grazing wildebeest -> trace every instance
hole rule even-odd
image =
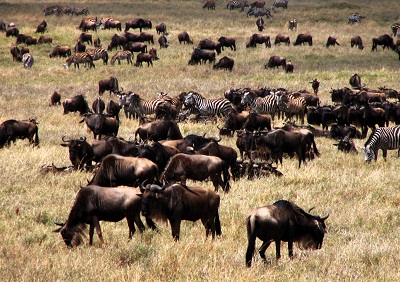
[[[126,187],[115,187],[113,188],[90,185],[80,189],[76,197],[67,221],[61,224],[56,224],[62,227],[53,231],[61,233],[63,240],[68,247],[78,246],[82,241],[82,236],[87,223],[90,225],[89,232],[89,245],[92,245],[93,241],[94,229],[95,229],[102,245],[104,244],[102,233],[100,227],[100,221],[119,222],[126,217],[129,229],[129,238],[130,240],[135,232],[135,223],[141,233],[145,228],[140,218],[142,202],[142,198],[134,189]],[[150,219],[146,218],[146,222],[150,228],[155,229],[155,223]]]
[[[84,52],[86,51],[86,45],[80,40],[78,40],[74,48],[75,53]]]
[[[128,41],[128,39],[124,36],[120,36],[116,34],[114,34],[111,39],[111,41],[109,45],[108,46],[108,51],[110,51],[114,49],[115,48],[116,50],[119,46],[121,50],[124,47]]]
[[[229,192],[230,187],[229,180],[230,177],[228,169],[229,168],[227,163],[219,158],[214,156],[198,155],[190,155],[179,153],[172,157],[161,177],[161,179],[169,183],[171,181],[178,181],[185,185],[186,185],[186,179],[190,179],[199,181],[203,181],[210,178],[215,188],[217,192],[220,185],[224,192]],[[220,177],[222,173],[224,180]]]
[[[57,57],[67,57],[71,56],[71,48],[68,46],[55,46],[53,50],[49,55],[50,58]]]
[[[294,66],[291,60],[289,60],[286,62],[286,66],[285,69],[286,73],[293,73],[294,69]]]
[[[190,60],[188,61],[188,65],[193,65],[201,63],[206,63],[207,61],[210,63],[215,63],[216,53],[213,51],[206,50],[198,48],[195,48],[192,53],[191,56]]]
[[[357,74],[354,74],[350,77],[349,82],[349,83],[353,88],[360,89],[362,86],[361,80],[360,76],[356,73]]]
[[[38,26],[35,32],[36,33],[41,33],[43,34],[47,29],[47,24],[45,20],[42,20],[42,21]]]
[[[100,80],[98,83],[99,87],[99,92],[98,90],[99,95],[101,95],[107,90],[109,90],[111,96],[111,93],[117,94],[121,92],[120,91],[118,85],[118,81],[116,77],[112,76],[112,77]]]
[[[132,53],[137,52],[146,53],[147,51],[147,44],[146,44],[139,42],[129,42],[124,46],[124,50],[128,50],[132,52]]]
[[[358,152],[353,141],[353,140],[350,139],[349,136],[345,136],[344,138],[340,139],[338,143],[332,145],[339,147],[338,148],[339,151],[343,151],[345,153],[353,153],[357,154]]]
[[[141,42],[142,40],[141,36],[139,35],[141,34],[136,34],[129,32],[125,31],[124,36],[127,40],[129,42]]]
[[[81,33],[79,37],[79,41],[83,42],[83,43],[87,42],[87,43],[92,45],[93,43],[92,39],[92,35],[88,33],[83,33],[85,32]]]
[[[246,131],[252,132],[256,130],[261,130],[266,129],[270,132],[272,128],[271,125],[271,116],[269,115],[263,114],[259,114],[252,112],[247,116],[243,125],[242,128]]]
[[[323,217],[311,215],[293,203],[285,200],[279,200],[272,205],[256,208],[247,219],[247,225],[248,245],[246,253],[246,266],[250,268],[254,253],[256,238],[264,241],[258,252],[263,260],[266,260],[265,253],[266,250],[272,242],[275,242],[276,248],[276,260],[281,257],[280,251],[281,241],[288,242],[289,257],[293,259],[293,242],[299,243],[300,247],[306,249],[319,249],[322,247],[324,236],[326,232],[325,220],[329,217],[329,214]]]
[[[151,54],[147,53],[139,53],[136,58],[136,61],[135,66],[139,67],[140,65],[141,67],[143,66],[143,62],[147,62],[149,68],[150,65],[153,66],[153,61],[152,63],[153,57]]]
[[[202,8],[204,9],[207,8],[209,10],[215,10],[215,0],[208,0],[203,6]]]
[[[75,112],[79,111],[80,113],[80,115],[82,115],[88,112],[89,110],[88,104],[83,95],[77,95],[73,97],[68,99],[67,99],[62,103],[64,111],[63,113],[64,115],[69,113],[70,112]]]
[[[40,36],[37,43],[40,44],[48,43],[52,43],[52,38],[50,37],[44,36]]]
[[[114,187],[123,185],[135,187],[147,180],[154,181],[157,177],[158,169],[156,164],[146,158],[142,158],[123,156],[115,154],[109,154],[102,160],[99,168],[92,180],[88,181],[90,185],[96,185],[108,187]]]
[[[4,146],[5,144],[10,145],[11,142],[16,142],[16,139],[23,139],[27,138],[30,144],[34,146],[39,146],[38,125],[37,127],[38,122],[33,117],[28,120],[18,120],[10,119],[12,120],[7,120],[0,124],[0,148]]]
[[[147,140],[158,141],[168,139],[172,140],[179,139],[183,138],[179,128],[176,122],[171,120],[157,120],[151,122],[140,125],[137,129],[135,133],[135,140],[137,140],[138,135],[140,140]]]
[[[387,33],[376,38],[373,38],[372,41],[372,51],[376,50],[377,52],[377,47],[378,45],[382,45],[384,50],[385,48],[395,50],[396,47],[395,46],[393,38],[389,35]]]
[[[145,42],[149,43],[154,44],[154,36],[152,34],[145,32],[141,32],[139,36],[140,36],[140,40],[141,42]]]
[[[232,71],[234,65],[234,61],[233,59],[226,56],[225,56],[219,60],[217,64],[213,65],[213,69],[224,69]]]
[[[6,37],[12,36],[17,37],[19,35],[19,31],[18,28],[14,27],[10,27],[12,28],[7,28],[6,33]]]
[[[61,95],[56,91],[55,91],[51,94],[50,99],[49,107],[50,106],[52,106],[57,104],[61,105]]]
[[[271,56],[267,64],[264,65],[265,70],[267,67],[270,68],[277,68],[281,65],[284,70],[286,66],[286,59],[285,57],[275,56]]]
[[[98,136],[99,141],[100,140],[102,135],[112,135],[117,136],[119,127],[119,122],[113,117],[109,117],[105,115],[101,114],[85,113],[83,119],[79,122],[81,123],[85,122],[88,128],[93,132],[94,138],[95,140]]]
[[[211,50],[215,50],[218,56],[221,52],[222,45],[220,42],[216,42],[208,39],[204,39],[200,41],[197,47],[201,49]]]
[[[241,129],[246,120],[247,115],[246,115],[242,112],[243,113],[239,113],[235,111],[231,111],[228,115],[225,122],[224,126],[221,128],[218,127],[220,136],[223,135],[233,136],[235,131]]]
[[[182,31],[182,32],[178,34],[178,38],[180,45],[182,41],[183,42],[185,43],[183,44],[193,44],[193,42],[190,37],[188,33],[186,31]]]
[[[224,50],[224,47],[229,47],[231,50],[236,51],[236,43],[235,38],[229,37],[227,37],[223,36],[218,39],[218,41],[221,45],[222,50]]]
[[[262,32],[265,28],[265,23],[263,18],[258,18],[256,21],[256,25],[258,29],[258,31]]]
[[[16,46],[14,46],[10,48],[10,52],[12,56],[14,62],[15,61],[21,62],[22,60],[21,50]]]
[[[189,187],[179,184],[165,185],[161,186],[153,184],[149,184],[144,187],[141,184],[141,189],[143,194],[142,199],[142,215],[154,219],[168,220],[171,226],[172,236],[175,241],[178,241],[180,237],[180,226],[182,220],[194,221],[201,220],[206,229],[206,237],[211,235],[214,240],[215,235],[221,236],[221,228],[218,211],[220,202],[220,198],[218,194],[206,188],[200,187]]]
[[[350,43],[352,49],[354,45],[358,47],[358,49],[363,50],[364,47],[363,44],[362,40],[360,36],[354,36],[356,37],[352,37]]]
[[[271,47],[270,38],[270,36],[261,34],[254,34],[250,37],[250,41],[246,45],[247,48],[252,47],[256,47],[256,44],[265,44],[266,48],[268,47],[269,48]]]
[[[338,43],[336,38],[331,36],[329,36],[327,40],[326,47],[338,45],[339,46],[340,44]]]
[[[122,22],[111,19],[109,19],[104,22],[104,28],[103,26],[104,31],[106,29],[116,28],[118,32],[119,31],[122,31],[121,24],[121,23]]]
[[[293,44],[294,46],[301,45],[305,45],[303,44],[308,43],[311,47],[313,44],[312,36],[309,34],[299,34],[296,39],[296,40]]]
[[[278,34],[275,38],[275,40],[274,45],[275,45],[279,44],[283,42],[288,46],[290,45],[290,37],[288,36],[286,36],[282,34]]]
[[[166,24],[165,23],[161,23],[157,25],[156,24],[156,28],[155,26],[157,34],[167,34],[168,36]]]

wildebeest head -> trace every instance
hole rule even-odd
[[[56,225],[61,226],[61,227],[53,231],[53,232],[60,233],[67,247],[71,248],[75,246],[79,246],[82,243],[84,234],[83,232],[86,228],[86,224],[79,224],[76,226],[71,227],[68,225],[68,221],[65,223],[55,223]]]
[[[60,145],[67,148],[68,146],[69,152],[69,157],[72,164],[75,168],[79,168],[82,169],[84,165],[90,165],[94,156],[93,150],[89,143],[86,141],[86,137],[82,137],[78,139],[74,139],[68,140],[65,139],[64,135],[61,140],[65,143]]]
[[[155,184],[150,184],[144,185],[146,181],[140,185],[140,189],[143,194],[142,201],[142,215],[154,219],[158,219],[166,221],[167,219],[163,210],[163,205],[167,203],[165,203],[166,199],[164,196],[164,191],[167,183],[163,182],[162,186]]]

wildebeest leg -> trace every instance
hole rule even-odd
[[[153,220],[150,218],[147,217],[145,218],[147,226],[151,229],[153,230],[157,230],[157,227]]]
[[[126,217],[128,225],[129,231],[129,235],[128,237],[130,241],[136,230],[135,225],[134,226],[135,222],[141,232],[144,231],[139,228],[141,228],[140,225],[137,220],[137,216],[132,217],[127,215]],[[141,224],[144,229],[143,223],[141,223]],[[140,221],[140,218],[139,219]]]
[[[281,255],[280,250],[281,241],[280,240],[276,240],[275,242],[276,250],[276,258],[277,260],[280,259]]]
[[[179,241],[180,231],[180,226],[181,220],[180,218],[177,218],[173,219],[169,219],[171,227],[172,233],[172,237],[173,237],[175,241]]]
[[[92,222],[91,227],[92,225],[96,228],[96,232],[102,245],[104,245],[104,241],[103,239],[101,230],[98,218],[95,215],[92,220]]]
[[[215,234],[215,226],[212,221],[213,220],[210,220],[206,218],[202,218],[201,220],[206,230],[206,237],[208,237],[212,232],[212,237],[214,240]]]
[[[265,240],[259,249],[259,254],[263,261],[267,261],[266,260],[265,252],[267,248],[268,248],[272,241],[269,241],[265,242]]]
[[[221,186],[222,189],[225,190],[223,181],[222,180],[221,176],[220,174],[216,174],[214,175],[210,175],[210,178],[214,186],[216,192],[218,192],[219,187],[217,186]]]
[[[89,233],[89,245],[92,246],[93,240],[94,229],[94,225],[92,224],[90,224]]]
[[[288,240],[288,247],[289,255],[290,259],[293,259],[293,242],[292,240]]]

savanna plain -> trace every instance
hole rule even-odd
[[[400,230],[399,159],[396,151],[389,151],[387,163],[379,155],[378,161],[366,165],[360,148],[358,154],[342,154],[333,144],[337,141],[326,138],[315,139],[322,155],[298,169],[296,159],[285,159],[279,169],[285,176],[236,181],[228,194],[221,193],[220,217],[223,235],[213,241],[205,238],[205,232],[201,223],[182,222],[180,242],[173,242],[169,226],[159,222],[160,233],[147,230],[141,235],[137,232],[129,242],[126,220],[115,223],[101,222],[105,246],[101,246],[96,234],[91,248],[87,240],[77,248],[67,249],[59,234],[51,232],[56,228],[53,221],[65,221],[78,191],[92,176],[86,172],[75,172],[65,175],[39,174],[41,165],[68,166],[68,150],[60,145],[62,135],[72,138],[84,136],[90,141],[94,138],[82,125],[78,114],[63,115],[62,106],[48,106],[50,94],[57,90],[62,96],[62,100],[82,93],[90,104],[98,95],[98,80],[116,75],[122,88],[139,93],[145,99],[153,98],[161,91],[174,96],[184,91],[196,91],[209,98],[222,97],[226,89],[243,87],[282,87],[295,91],[303,89],[311,90],[310,81],[317,77],[321,84],[319,94],[322,104],[332,104],[329,90],[349,86],[349,77],[357,72],[366,86],[373,88],[384,86],[400,90],[400,62],[396,53],[388,50],[371,52],[371,38],[391,32],[390,25],[398,19],[400,11],[394,1],[335,1],[289,0],[288,10],[278,9],[266,23],[265,33],[273,39],[279,32],[288,35],[293,43],[298,33],[310,33],[314,39],[314,46],[281,46],[245,48],[252,33],[258,33],[254,17],[247,18],[245,12],[226,10],[227,1],[216,0],[216,9],[212,11],[202,9],[203,1],[67,1],[57,2],[33,1],[3,1],[0,5],[0,20],[16,23],[21,33],[32,35],[43,18],[49,25],[45,35],[53,38],[53,43],[28,47],[36,62],[31,69],[24,69],[20,62],[13,62],[9,50],[16,40],[0,32],[0,120],[38,118],[40,146],[34,149],[24,140],[0,151],[0,281],[299,281],[398,281],[400,277]],[[167,24],[169,47],[161,50],[155,43],[160,59],[151,67],[136,67],[125,62],[112,66],[96,61],[96,69],[64,69],[65,59],[47,57],[55,45],[74,46],[81,31],[76,29],[83,16],[44,16],[43,8],[57,4],[79,7],[87,6],[91,14],[100,17],[112,16],[123,23],[138,16],[153,21],[153,29],[147,30],[158,39],[154,26],[162,22]],[[315,207],[312,213],[323,215],[328,211],[327,230],[322,250],[306,251],[295,247],[295,258],[290,260],[287,253],[287,244],[283,242],[281,259],[276,262],[274,243],[267,250],[268,263],[264,264],[257,254],[250,270],[245,267],[245,254],[247,243],[245,220],[253,208],[274,203],[280,199],[290,200],[306,210]],[[236,37],[237,51],[225,50],[217,59],[225,55],[235,59],[233,71],[215,71],[210,64],[191,66],[187,63],[194,46],[203,38],[216,40],[221,36]],[[179,123],[183,136],[192,133],[219,136],[216,123]],[[264,69],[264,65],[271,55],[284,56],[295,64],[294,74],[287,74],[281,69]],[[132,137],[138,125],[138,120],[128,120],[121,114],[120,136],[127,139]],[[100,30],[91,33],[100,38],[106,47],[116,30]],[[177,33],[187,30],[195,45],[179,45]],[[359,24],[347,24],[347,15],[357,12],[367,17]],[[350,38],[359,34],[364,42],[364,50],[350,48]],[[336,37],[341,46],[326,49],[325,44],[329,35]],[[298,22],[297,31],[288,31],[287,21],[295,17]],[[221,143],[236,148],[235,138],[223,137]],[[101,98],[106,101],[118,99],[107,92]],[[211,182],[195,183],[213,190]],[[362,146],[366,140],[355,140],[357,146]],[[274,126],[282,125],[283,120],[274,120]],[[267,6],[271,6],[273,1],[267,0]]]

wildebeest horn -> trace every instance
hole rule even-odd
[[[219,129],[223,129],[219,127],[220,126],[218,124],[217,127]]]
[[[66,223],[62,223],[54,221],[54,224],[58,226],[64,226],[65,224]]]
[[[69,142],[72,140],[65,140],[65,137],[67,136],[63,135],[62,137],[62,141],[65,142]]]
[[[323,221],[327,219],[329,217],[329,213],[327,211],[327,214],[325,216],[321,217],[321,221],[322,219]]]
[[[85,142],[86,141],[86,137],[80,137],[79,142]]]
[[[215,140],[216,143],[217,141],[217,143],[221,141],[222,140],[220,136],[219,140]]]
[[[139,184],[140,190],[142,193],[146,190],[146,188],[145,184],[148,180],[147,178],[146,180]]]
[[[155,184],[151,184],[149,188],[151,192],[159,192],[163,191],[163,188]]]
[[[308,212],[309,213],[314,209],[316,208],[314,207],[313,207],[309,209]]]

